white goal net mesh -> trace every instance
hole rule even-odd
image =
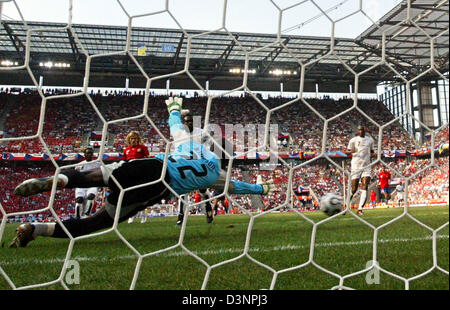
[[[47,108],[50,103],[61,99],[82,97],[87,99],[101,124],[101,142],[97,161],[104,165],[105,143],[110,129],[118,124],[142,120],[150,125],[165,143],[164,172],[160,179],[165,182],[168,156],[174,143],[170,136],[159,130],[160,120],[154,118],[149,106],[149,98],[153,83],[179,76],[184,76],[198,87],[199,93],[207,97],[203,128],[208,128],[212,111],[221,104],[220,97],[244,90],[255,103],[255,109],[264,114],[261,119],[264,124],[264,140],[254,149],[246,149],[238,155],[243,156],[256,152],[269,152],[286,174],[286,182],[277,185],[279,192],[284,192],[284,202],[262,212],[252,212],[241,205],[242,201],[227,192],[233,173],[233,164],[237,156],[224,150],[229,161],[226,186],[221,196],[226,196],[249,220],[242,252],[230,259],[211,264],[186,245],[186,231],[189,216],[185,216],[179,235],[179,241],[172,246],[146,253],[139,250],[118,230],[119,214],[124,193],[137,187],[124,189],[116,182],[121,190],[114,225],[107,230],[75,238],[64,228],[70,239],[59,277],[52,281],[24,286],[17,286],[0,264],[0,273],[12,289],[31,289],[59,284],[68,289],[64,279],[75,245],[79,240],[92,238],[113,232],[133,253],[137,261],[129,288],[135,289],[145,259],[179,249],[206,268],[201,288],[207,290],[211,273],[218,268],[244,258],[273,275],[269,289],[275,289],[280,276],[305,268],[313,267],[338,280],[338,284],[331,289],[352,289],[351,285],[346,285],[349,279],[375,271],[388,275],[403,283],[405,289],[409,289],[411,282],[437,271],[448,276],[448,270],[438,264],[437,244],[440,233],[448,227],[448,221],[438,227],[431,227],[418,219],[411,213],[407,198],[400,214],[381,225],[376,225],[357,215],[350,207],[351,183],[349,169],[328,155],[332,144],[337,142],[333,132],[337,128],[336,119],[343,118],[349,121],[356,115],[375,130],[376,156],[370,164],[371,168],[383,166],[389,167],[393,175],[405,181],[405,197],[409,196],[410,185],[418,174],[435,168],[448,176],[448,172],[439,165],[433,151],[428,165],[421,170],[407,176],[391,167],[383,154],[383,137],[402,119],[411,119],[431,133],[430,146],[434,145],[436,136],[447,124],[435,130],[430,129],[411,113],[411,86],[422,78],[430,74],[437,75],[448,84],[448,77],[437,69],[435,61],[435,43],[438,38],[448,33],[448,28],[432,36],[419,26],[417,16],[411,16],[411,1],[406,1],[406,14],[403,20],[383,30],[377,48],[377,61],[364,71],[344,60],[342,52],[335,49],[336,42],[335,29],[346,20],[357,14],[365,16],[370,24],[378,26],[366,11],[363,0],[355,1],[355,10],[345,16],[333,17],[334,9],[319,4],[316,0],[297,1],[283,7],[275,0],[269,1],[278,16],[277,39],[254,50],[244,46],[228,28],[227,11],[228,1],[224,0],[221,8],[222,24],[220,28],[194,35],[183,28],[171,10],[171,0],[165,0],[165,7],[161,10],[133,15],[127,11],[127,5],[121,1],[114,2],[128,19],[126,44],[123,50],[90,55],[83,45],[78,34],[73,28],[72,16],[77,13],[74,7],[76,0],[69,0],[68,19],[64,27],[41,28],[29,27],[16,1],[0,0],[0,9],[8,5],[17,9],[27,30],[27,37],[24,43],[23,63],[0,68],[1,71],[26,70],[41,98],[37,131],[29,135],[5,138],[0,136],[0,142],[4,143],[21,141],[38,140],[56,169],[55,176],[65,169],[81,166],[79,163],[61,167],[53,156],[54,152],[48,144],[43,134]],[[30,65],[32,51],[30,47],[34,36],[40,32],[69,32],[79,49],[79,53],[86,57],[86,68],[80,92],[58,95],[49,95],[45,93]],[[90,90],[90,65],[103,57],[127,55],[132,65],[137,67],[146,81],[143,108],[139,115],[132,115],[115,119],[105,115],[105,109],[99,107]],[[311,225],[311,234],[308,260],[288,268],[278,269],[254,257],[251,244],[255,224],[259,219],[282,210],[294,212],[302,219]],[[240,86],[219,95],[213,95],[199,83],[190,71],[191,45],[205,36],[219,32],[227,34],[236,47],[244,52],[246,58]],[[187,43],[183,69],[169,74],[154,76],[145,71],[137,56],[138,47],[130,45],[135,34],[133,24],[137,19],[165,14],[182,32]],[[344,274],[337,273],[321,265],[315,259],[318,248],[316,242],[318,231],[345,214],[366,227],[371,237],[372,256],[369,264],[363,269]],[[433,264],[425,271],[410,277],[405,277],[384,267],[378,258],[380,241],[380,231],[404,219],[411,220],[431,233]],[[315,157],[294,166],[277,155],[277,151],[272,149],[269,126],[279,112],[299,104],[303,105],[320,127],[320,148]],[[267,106],[249,86],[252,72],[250,57],[263,51],[272,50],[277,48],[285,50],[299,66],[299,83],[297,97],[276,106]],[[312,170],[315,163],[322,160],[326,162],[342,182],[341,193],[346,199],[347,209],[338,214],[316,221],[307,216],[298,207],[293,180],[296,174],[305,170]],[[308,71],[318,63],[325,63],[331,59],[338,62],[348,70],[348,75],[354,75],[351,103],[345,109],[329,112],[320,111],[304,94],[304,85]],[[319,16],[329,21],[331,32],[328,51],[306,62],[296,59],[285,39],[285,31],[291,31],[283,25],[283,17],[299,7],[306,4],[316,8]],[[361,77],[375,70],[384,70],[395,74],[406,87],[406,108],[404,113],[383,124],[377,122],[376,115],[360,107],[358,97]],[[390,61],[389,52],[386,48],[388,42],[399,35],[404,27],[415,27],[421,39],[429,43],[429,61],[426,67],[412,77],[410,72],[400,72]],[[63,224],[53,205],[58,194],[54,183],[47,206],[38,210],[8,213],[0,201],[2,219],[0,230],[0,242],[4,242],[4,234],[8,219],[32,213],[50,211],[58,223]],[[309,184],[314,200],[318,200],[321,194]],[[205,202],[191,204],[191,208]],[[341,145],[341,149],[345,149],[347,145]],[[179,196],[171,189],[174,196]]]

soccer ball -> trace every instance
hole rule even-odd
[[[329,216],[331,216],[341,212],[341,208],[343,203],[343,201],[342,197],[337,194],[333,193],[327,193],[320,198],[320,210],[322,211]]]

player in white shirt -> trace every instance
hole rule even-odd
[[[404,189],[403,185],[403,181],[399,181],[401,182],[396,186],[396,190],[397,194],[396,197],[398,206],[400,207],[402,202],[405,203],[404,197],[405,197]]]
[[[96,196],[98,191],[98,187],[92,187],[88,188],[76,188],[75,191],[76,206],[75,207],[75,214],[76,218],[83,218],[89,216],[91,212],[94,200]],[[80,163],[84,163],[84,165],[74,168],[79,171],[84,171],[93,169],[102,165],[98,162],[94,162],[90,163],[92,161],[94,152],[92,148],[85,148],[84,154],[85,160]]]
[[[360,179],[361,179],[361,195],[357,213],[358,215],[362,215],[362,210],[367,199],[367,192],[371,177],[370,157],[374,151],[373,149],[374,145],[374,140],[368,135],[366,135],[365,128],[363,125],[358,125],[358,135],[354,137],[350,140],[345,153],[348,155],[352,155],[351,167],[352,192],[348,202],[351,203],[353,197],[357,192]]]

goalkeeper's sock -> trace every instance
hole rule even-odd
[[[207,202],[205,208],[205,213],[213,211],[212,210],[211,202]]]
[[[34,229],[32,236],[35,238],[38,236],[52,236],[54,232],[56,224],[57,223],[33,223]]]
[[[76,203],[75,210],[75,216],[78,220],[79,219],[82,217],[84,209],[84,203]]]
[[[366,202],[367,198],[367,190],[361,190],[361,194],[358,210],[362,210]]]
[[[84,209],[85,211],[84,210],[84,215],[89,216],[90,216],[92,209],[93,204],[93,200],[87,199],[86,204]]]

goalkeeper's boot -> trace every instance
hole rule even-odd
[[[16,229],[16,236],[12,241],[10,245],[11,248],[15,248],[22,247],[22,248],[26,247],[29,242],[33,240],[34,240],[33,234],[34,230],[34,226],[30,223],[26,223],[21,225]]]
[[[358,210],[356,214],[357,215],[363,215],[363,211],[362,210]]]
[[[206,213],[206,219],[208,224],[213,222],[213,218],[214,219],[212,210],[208,211]]]
[[[18,185],[14,190],[14,194],[25,197],[31,196],[42,192],[51,191],[53,183],[54,177],[46,177],[42,178],[35,178],[27,180]],[[62,184],[58,184],[57,188],[63,188]],[[57,183],[62,183],[61,181]]]

